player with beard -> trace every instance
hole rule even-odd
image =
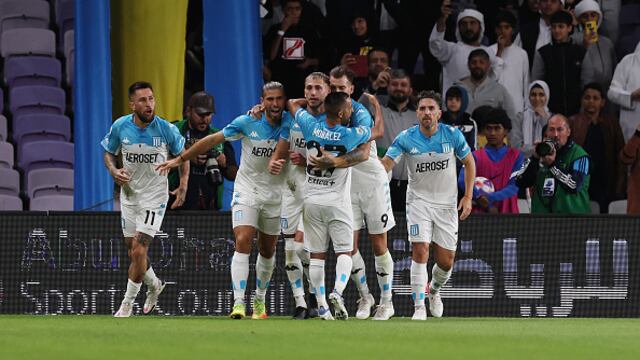
[[[469,75],[469,71],[466,63],[469,54],[472,50],[480,48],[487,49],[481,42],[484,31],[484,17],[482,13],[472,9],[466,9],[458,14],[456,34],[457,42],[449,42],[444,39],[447,19],[453,12],[453,8],[450,0],[444,0],[441,7],[441,15],[431,33],[429,40],[429,48],[434,57],[443,65],[443,80],[442,89],[449,89],[454,82]],[[494,72],[497,78],[502,71],[504,64],[503,60],[498,57],[492,56],[491,61]]]
[[[256,121],[248,115],[239,116],[217,133],[209,135],[197,142],[180,157],[159,165],[158,170],[164,172],[194,158],[224,141],[242,140],[242,149],[241,162],[235,182],[232,203],[232,218],[234,233],[236,240],[236,248],[231,265],[231,276],[234,295],[234,305],[230,317],[236,319],[243,319],[246,313],[245,298],[246,285],[249,271],[249,260],[253,240],[256,236],[259,253],[256,264],[256,294],[253,304],[252,319],[262,319],[267,318],[265,303],[266,292],[268,288],[275,263],[275,250],[277,239],[280,233],[280,213],[282,176],[268,173],[267,166],[276,144],[282,135],[281,126],[291,122],[290,114],[284,112],[285,98],[283,86],[277,82],[269,82],[263,86],[261,102],[265,111],[260,120]]]
[[[105,151],[104,162],[107,169],[121,189],[121,220],[125,244],[131,262],[128,271],[128,282],[123,301],[114,317],[128,317],[132,315],[134,302],[144,280],[148,288],[146,300],[143,307],[143,313],[147,314],[154,310],[160,294],[165,286],[164,282],[158,279],[153,270],[147,256],[150,243],[162,224],[168,199],[168,183],[166,174],[156,173],[155,167],[167,159],[169,153],[179,156],[183,153],[185,140],[174,125],[155,115],[155,99],[151,84],[144,82],[135,82],[128,89],[129,104],[134,113],[117,119],[101,143]],[[182,186],[171,193],[177,196],[173,206],[178,208],[184,201],[186,180]],[[180,167],[181,174],[189,174],[189,162]],[[121,152],[123,167],[117,168],[117,157]]]
[[[409,173],[409,181],[407,197],[407,226],[412,249],[411,281],[412,297],[416,306],[412,320],[426,320],[425,289],[428,282],[427,268],[426,264],[429,256],[429,243],[433,246],[435,262],[432,271],[432,280],[429,287],[429,308],[433,317],[441,317],[443,313],[443,305],[440,294],[440,290],[450,278],[458,239],[458,214],[456,210],[457,195],[455,158],[460,159],[465,167],[465,194],[460,201],[457,210],[461,210],[460,220],[466,219],[472,210],[472,197],[475,174],[475,163],[469,147],[462,133],[456,128],[439,123],[442,112],[440,108],[441,99],[439,94],[432,91],[426,91],[418,94],[417,114],[420,124],[407,129],[398,135],[382,160],[383,165],[387,171],[394,167],[401,157],[405,157]]]

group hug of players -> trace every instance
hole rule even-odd
[[[156,125],[162,143],[156,149],[162,154],[157,162],[145,165],[158,177],[165,177],[170,169],[179,167],[184,175],[186,163],[223,141],[242,140],[242,155],[232,197],[231,214],[236,244],[231,264],[231,274],[234,304],[230,317],[239,320],[246,316],[245,294],[253,239],[257,237],[256,286],[251,315],[254,320],[268,318],[264,299],[274,270],[276,242],[282,234],[285,240],[285,267],[295,301],[294,320],[316,317],[326,320],[349,318],[342,294],[350,278],[356,285],[360,296],[356,314],[357,319],[387,320],[393,316],[392,287],[394,264],[387,247],[387,231],[396,225],[391,206],[388,171],[404,156],[410,174],[407,195],[407,229],[412,246],[411,289],[415,307],[412,320],[427,320],[426,297],[432,317],[441,317],[443,312],[440,290],[450,277],[457,243],[458,219],[464,220],[471,211],[471,197],[464,196],[458,205],[456,178],[456,157],[465,165],[465,193],[471,195],[476,165],[461,131],[438,122],[441,115],[439,94],[431,91],[419,93],[416,124],[398,135],[382,159],[378,159],[375,141],[384,133],[384,121],[380,105],[374,96],[365,93],[374,110],[373,118],[364,106],[350,98],[354,86],[343,68],[335,68],[329,76],[318,72],[310,74],[305,81],[305,98],[286,100],[283,85],[272,81],[263,86],[261,101],[248,114],[239,116],[221,130],[202,139],[185,151],[170,123]],[[167,200],[142,201],[145,184],[135,184],[131,171],[141,164],[124,164],[123,170],[112,168],[107,166],[117,182],[124,183],[123,193],[133,204],[123,201],[123,226],[132,262],[125,298],[115,317],[129,317],[132,312],[132,304],[144,280],[148,288],[143,313],[150,313],[155,307],[164,285],[155,275],[142,250],[148,250],[148,240],[160,227]],[[144,125],[143,130],[153,130],[153,122],[165,122],[154,115],[146,121],[135,118],[149,115],[135,107],[136,93],[129,91],[134,113],[117,120],[103,142],[106,158],[119,153],[144,151],[142,147],[124,143],[122,135],[113,134],[119,122]],[[375,257],[375,269],[380,290],[380,300],[377,306],[366,282],[365,264],[358,250],[359,234],[363,228],[367,229]],[[330,292],[325,289],[325,260],[330,241],[336,256],[335,284]],[[435,258],[430,283],[426,265],[430,244]],[[127,215],[125,207],[133,205],[137,214]],[[304,277],[309,283],[309,293],[305,300]],[[155,222],[149,222],[149,213],[157,215]],[[139,143],[151,143],[149,139],[140,138]],[[175,156],[166,161],[169,152]]]

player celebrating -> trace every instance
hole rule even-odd
[[[371,308],[375,305],[375,301],[367,285],[365,263],[358,249],[360,233],[365,224],[371,240],[375,258],[375,267],[381,294],[380,305],[376,310],[374,320],[387,320],[394,315],[392,300],[393,260],[387,248],[387,231],[395,226],[395,219],[392,211],[389,184],[387,175],[377,156],[376,142],[368,142],[359,146],[359,150],[369,153],[369,158],[365,161],[354,166],[351,188],[351,196],[354,225],[354,247],[352,255],[353,266],[351,277],[357,287],[360,297],[356,314],[357,319],[367,319],[370,315]],[[330,71],[330,83],[332,91],[344,92],[352,96],[354,89],[354,73],[346,67],[339,66]],[[351,126],[373,126],[373,121],[368,111],[359,103],[353,101],[354,113],[352,117]],[[373,95],[365,94],[373,106],[379,110],[375,120],[381,120],[382,114],[377,99]]]
[[[420,123],[401,132],[392,143],[382,161],[387,172],[399,161],[401,156],[407,156],[409,179],[407,194],[407,222],[409,237],[412,247],[411,285],[415,308],[412,320],[426,320],[427,316],[424,300],[428,278],[426,265],[429,253],[429,244],[433,242],[435,259],[429,291],[429,308],[433,317],[442,317],[443,306],[439,291],[446,283],[450,277],[457,244],[458,218],[456,211],[457,192],[456,179],[456,163],[454,155],[461,160],[465,168],[465,196],[461,199],[457,209],[461,211],[460,220],[467,219],[472,207],[471,197],[475,175],[475,162],[463,135],[459,130],[447,125],[438,123],[442,113],[439,105],[441,101],[440,95],[432,91],[423,91],[418,96],[417,116]]]
[[[157,278],[147,257],[149,245],[162,224],[168,198],[168,186],[167,177],[157,173],[154,168],[167,159],[169,152],[174,155],[180,155],[184,149],[184,139],[174,125],[155,115],[155,100],[151,84],[144,82],[136,82],[129,87],[128,93],[132,114],[123,116],[114,122],[101,144],[105,151],[104,158],[105,165],[117,184],[121,186],[121,219],[125,244],[131,262],[128,271],[128,285],[121,305],[114,317],[128,317],[132,315],[134,301],[144,281],[148,288],[146,300],[143,307],[143,313],[147,314],[154,310],[159,296],[165,287],[165,283]],[[180,185],[172,194],[177,196],[173,208],[182,205],[185,197],[190,164],[186,163],[180,169],[181,178]],[[118,153],[122,153],[123,168],[116,167]]]
[[[257,234],[259,254],[256,264],[256,294],[253,304],[252,319],[262,319],[267,318],[265,303],[266,292],[268,288],[275,263],[275,248],[280,229],[280,212],[282,176],[268,173],[267,166],[276,144],[281,135],[281,124],[292,121],[290,115],[284,111],[285,99],[283,86],[277,82],[269,82],[263,86],[261,102],[265,111],[260,120],[256,121],[248,115],[239,116],[219,132],[207,136],[196,143],[181,156],[157,167],[164,172],[205,152],[212,147],[225,141],[242,140],[242,149],[241,162],[234,186],[232,204],[232,220],[236,244],[236,248],[231,265],[231,274],[234,297],[234,305],[230,317],[236,319],[242,319],[246,316],[245,295],[252,241]]]

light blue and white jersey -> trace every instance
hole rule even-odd
[[[368,141],[371,136],[371,129],[367,127],[357,127],[351,128],[338,125],[331,127],[324,121],[320,121],[303,109],[299,109],[295,115],[295,122],[299,125],[306,142],[307,154],[307,159],[311,156],[317,156],[321,152],[320,147],[336,156],[344,155],[361,144]],[[320,171],[313,170],[312,166],[307,166],[307,171],[305,187],[305,202],[319,205],[350,206],[350,168],[332,168]]]
[[[370,189],[375,185],[384,182],[388,182],[387,174],[377,156],[377,147],[375,141],[372,141],[368,160],[358,164],[353,167],[353,173],[351,189],[352,194]],[[349,126],[354,127],[363,126],[371,129],[374,125],[373,118],[365,106],[358,102],[352,99],[353,112],[351,117]],[[324,120],[327,118],[324,114],[318,119]]]
[[[145,128],[141,128],[135,124],[133,114],[120,117],[113,123],[108,133],[100,143],[104,150],[115,155],[122,153],[123,166],[132,179],[122,188],[121,202],[125,204],[135,204],[153,202],[166,202],[168,198],[168,187],[167,176],[161,175],[154,169],[160,164],[167,160],[169,153],[177,156],[183,151],[185,141],[176,126],[157,116]]]
[[[401,132],[395,139],[385,155],[398,163],[403,155],[405,157],[408,173],[407,204],[416,199],[420,199],[435,207],[442,208],[455,208],[457,201],[457,178],[455,157],[462,160],[471,152],[463,135],[458,129],[438,122],[438,128],[435,134],[430,137],[425,136],[420,130],[420,126],[416,125]]]
[[[281,191],[283,175],[271,175],[268,170],[268,163],[275,149],[277,142],[284,134],[280,134],[285,126],[272,126],[267,119],[264,113],[259,121],[247,115],[242,115],[238,117],[222,129],[226,141],[242,140],[241,160],[234,186],[234,197],[232,201],[232,205],[239,201],[244,204],[250,203],[256,200],[260,202],[272,204],[279,204],[281,200]],[[290,113],[284,112],[282,121],[283,125],[292,123]],[[238,199],[243,196],[253,199]]]
[[[289,188],[295,191],[295,189],[301,189],[306,179],[306,172],[304,167],[294,165],[289,162],[286,171],[286,181]],[[306,157],[306,143],[299,124],[294,123],[290,126],[288,139],[290,146],[289,151],[299,153]]]

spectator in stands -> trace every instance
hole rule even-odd
[[[467,112],[472,113],[474,109],[485,104],[496,108],[501,108],[505,110],[510,118],[515,118],[516,113],[511,96],[508,91],[503,85],[499,84],[495,78],[489,76],[490,66],[490,57],[486,50],[482,49],[476,49],[471,51],[468,57],[468,68],[470,75],[460,80],[457,84],[465,87],[469,95],[470,100]]]
[[[414,104],[410,101],[413,91],[411,84],[411,79],[402,69],[395,69],[390,72],[390,79],[388,88],[389,96],[386,103],[381,103],[384,121],[384,135],[376,141],[379,156],[383,157],[388,148],[399,133],[417,123],[417,118]],[[402,212],[406,211],[406,193],[408,181],[408,174],[403,158],[398,165],[394,167],[390,184],[391,197],[393,210]],[[362,96],[359,101],[364,105],[372,112],[373,108],[366,96]]]
[[[535,54],[531,76],[532,80],[544,80],[549,86],[551,93],[549,100],[549,107],[552,112],[569,116],[578,112],[580,107],[580,91],[582,64],[586,52],[584,48],[571,42],[570,35],[573,19],[572,15],[564,11],[559,11],[551,17],[552,32],[553,42],[542,47]]]
[[[485,178],[493,183],[495,191],[490,194],[474,187],[473,200],[473,211],[481,213],[519,213],[517,201],[518,188],[515,182],[515,173],[523,166],[524,158],[521,152],[505,144],[505,139],[511,127],[511,121],[503,109],[493,109],[480,125],[481,131],[487,139],[487,144],[484,148],[474,151],[473,155],[476,163],[476,176]],[[464,167],[458,176],[458,187],[464,194]]]
[[[564,115],[556,114],[549,119],[545,134],[545,140],[537,145],[533,154],[526,162],[516,176],[516,184],[520,187],[533,187],[532,202],[532,213],[575,214],[587,214],[591,213],[588,190],[590,177],[589,173],[590,163],[589,157],[585,150],[570,139],[571,131],[568,120]]]
[[[368,75],[365,77],[356,77],[354,94],[362,94],[364,91],[381,96],[386,96],[387,92],[387,88],[390,78],[389,70],[390,70],[389,64],[390,62],[389,56],[386,51],[380,48],[372,48],[367,55],[367,59]],[[350,64],[349,58],[342,57],[341,65],[345,66],[349,66]]]
[[[442,113],[441,121],[442,123],[456,127],[462,132],[468,144],[472,151],[477,149],[478,126],[467,111],[469,101],[467,92],[464,87],[455,85],[448,89],[445,95],[445,101],[446,111]]]
[[[322,46],[319,30],[304,22],[302,0],[284,0],[282,5],[285,16],[281,23],[272,26],[266,36],[264,41],[265,47],[264,52],[268,57],[268,63],[273,79],[284,84],[289,98],[298,98],[303,96],[304,80],[306,76],[321,66],[321,57],[329,53]]]
[[[510,11],[504,11],[497,14],[495,20],[496,22],[495,31],[497,38],[497,43],[489,47],[490,53],[503,59],[504,63],[503,69],[501,74],[498,78],[498,82],[510,91],[511,97],[513,101],[516,113],[524,111],[524,100],[526,96],[526,88],[529,83],[529,63],[527,53],[517,45],[513,44],[514,30],[517,25],[517,19]]]
[[[338,39],[339,43],[338,50],[338,57],[340,60],[341,65],[345,65],[352,67],[358,63],[358,56],[362,56],[366,57],[371,50],[376,46],[376,40],[369,28],[369,21],[363,13],[358,12],[353,17],[351,25],[351,32],[345,37]],[[352,68],[352,70],[358,74],[357,70]]]
[[[518,10],[519,29],[524,29],[529,27],[532,23],[537,27],[540,19],[539,5],[540,1],[538,0],[523,0]]]
[[[583,0],[576,5],[574,14],[580,23],[572,35],[572,39],[575,43],[583,46],[586,50],[581,78],[583,84],[588,84],[594,82],[598,83],[602,86],[606,93],[612,80],[614,68],[617,62],[614,44],[610,39],[600,34],[602,22],[602,13],[597,2],[593,0]],[[586,30],[592,24],[596,24],[595,31]]]
[[[481,12],[471,9],[467,9],[459,13],[457,20],[457,26],[456,35],[458,42],[449,42],[444,39],[447,19],[452,12],[453,8],[449,0],[444,0],[441,9],[442,15],[438,20],[431,33],[429,40],[429,48],[434,57],[443,65],[443,74],[442,89],[448,89],[455,82],[469,75],[469,70],[467,62],[467,58],[472,51],[479,48],[486,49],[481,44],[482,35],[484,32],[484,18]],[[502,70],[503,62],[501,58],[490,58],[495,76],[499,76]]]
[[[515,43],[523,48],[527,52],[530,66],[533,66],[534,57],[535,53],[542,47],[550,43],[552,38],[551,33],[551,16],[562,9],[564,4],[564,0],[540,0],[538,5],[539,9],[539,20],[522,26],[519,34],[515,41]]]
[[[509,135],[509,141],[512,147],[516,148],[523,152],[526,157],[533,155],[535,145],[542,140],[543,130],[552,114],[548,108],[549,96],[550,94],[548,85],[544,81],[536,80],[531,83],[528,88],[528,95],[524,111],[518,114],[514,120],[513,128]]]
[[[623,163],[630,166],[630,171],[628,181],[627,196],[627,214],[640,215],[640,122],[636,128],[634,133],[620,153],[620,158]]]
[[[620,115],[620,123],[625,141],[629,141],[633,135],[636,128],[640,122],[640,70],[640,41],[636,47],[635,52],[624,57],[616,67],[611,85],[608,92],[608,96],[610,100],[621,106]]]
[[[589,189],[590,199],[599,203],[601,213],[607,213],[609,202],[624,198],[627,174],[626,166],[618,160],[620,152],[624,146],[624,140],[618,120],[602,113],[606,102],[602,86],[597,83],[590,83],[584,87],[582,95],[582,111],[569,118],[573,141],[582,146],[589,155],[591,160],[591,181]]]
[[[221,203],[223,187],[223,177],[230,181],[234,181],[238,169],[233,148],[227,141],[214,147],[207,152],[200,155],[190,162],[190,170],[186,198],[179,210],[221,210]],[[185,140],[185,144],[187,148],[206,136],[215,133],[217,129],[210,127],[211,120],[215,110],[214,97],[201,90],[190,97],[185,113],[185,119],[174,123]],[[177,188],[180,182],[177,171],[173,170],[169,175],[169,189],[172,191]],[[172,196],[169,203],[173,203],[174,198]]]

